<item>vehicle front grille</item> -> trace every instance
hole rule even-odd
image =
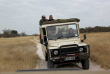
[[[66,54],[76,54],[74,53],[78,52],[78,48],[77,47],[73,47],[71,48],[62,48],[60,49],[60,53],[61,55]]]

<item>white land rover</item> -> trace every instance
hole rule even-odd
[[[89,45],[88,45],[85,43],[82,42],[86,39],[86,35],[84,35],[84,39],[82,40],[80,40],[79,23],[78,23],[80,20],[76,18],[71,18],[73,19],[56,19],[58,20],[44,22],[42,26],[40,26],[40,41],[43,47],[43,53],[45,57],[46,61],[48,61],[48,68],[54,68],[55,63],[56,64],[67,63],[80,63],[82,64],[82,68],[85,69],[89,69],[89,65],[90,51]]]

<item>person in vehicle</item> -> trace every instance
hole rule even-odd
[[[50,14],[48,22],[49,21],[53,21],[54,20],[52,14],[51,16]]]
[[[59,38],[63,37],[62,30],[59,28],[57,33],[56,36],[58,38]]]
[[[68,37],[74,37],[75,35],[72,28],[70,28],[68,33],[67,36]]]
[[[42,18],[39,23],[40,25],[40,27],[43,23],[44,22],[48,20],[46,19],[45,15],[43,15]]]
[[[51,30],[49,30],[47,31],[48,39],[50,39],[50,40],[55,38],[54,35]]]
[[[68,28],[66,31],[66,34],[70,33],[69,32]]]

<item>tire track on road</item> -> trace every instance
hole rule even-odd
[[[42,46],[37,38],[32,39],[34,40],[30,40],[33,41],[36,45],[37,49],[36,53],[39,57],[40,58],[38,62],[40,63],[36,66],[36,69],[47,69],[48,68],[47,65],[47,61],[46,63],[45,58],[42,51]]]

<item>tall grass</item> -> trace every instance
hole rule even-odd
[[[0,38],[0,71],[15,71],[21,69],[35,69],[35,68],[37,64],[37,60],[39,57],[35,54],[37,53],[35,53],[37,49],[36,48],[35,44],[29,40],[34,38],[36,37],[18,37],[16,38]]]
[[[90,45],[91,53],[91,59],[92,61],[97,63],[97,64],[101,65],[101,67],[108,69],[110,69],[110,32],[105,32],[101,33],[90,33],[86,34],[87,36],[87,40],[86,38],[85,42]],[[82,33],[81,36],[82,38]]]
[[[39,59],[38,55],[35,53],[37,49],[36,48],[35,44],[29,40],[34,38],[36,37],[32,36],[30,37],[25,37],[9,38],[0,38],[0,71],[15,71],[21,69],[35,69],[35,67],[39,64],[37,64]],[[90,45],[91,53],[91,61],[95,62],[103,67],[103,68],[110,69],[110,32],[107,32],[103,33],[90,33],[86,34],[87,36],[87,40],[86,38],[85,43],[89,44]],[[81,39],[83,38],[83,34],[81,34]]]

